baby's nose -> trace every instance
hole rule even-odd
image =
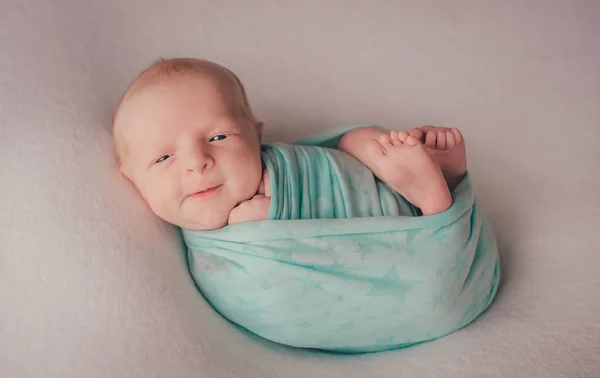
[[[185,160],[185,167],[186,172],[194,172],[201,173],[212,166],[214,162],[211,156],[205,148],[199,147],[190,150]]]

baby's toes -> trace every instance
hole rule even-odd
[[[439,149],[445,149],[446,147],[446,131],[442,131],[444,130],[440,131],[437,131],[437,135],[436,148]]]
[[[390,147],[392,146],[392,142],[389,134],[382,134],[379,138],[378,142],[385,148]]]
[[[429,125],[425,125],[420,127],[420,129],[426,134],[430,132],[431,131],[437,131],[437,127]]]
[[[451,130],[447,130],[449,131],[446,131],[446,149],[451,149],[455,147],[456,143],[456,138],[454,134]]]
[[[455,138],[455,144],[459,144],[463,142],[463,138],[462,134],[459,129],[453,128],[451,131]]]
[[[421,143],[418,139],[411,135],[408,135],[404,142],[406,144],[410,146],[421,145]]]
[[[437,132],[435,131],[429,131],[426,133],[425,140],[425,146],[429,148],[436,148],[437,134]]]
[[[425,132],[419,128],[413,128],[413,129],[409,131],[409,134],[415,138],[421,143],[424,143],[425,141]]]
[[[390,138],[393,145],[398,145],[403,144],[403,141],[401,139],[400,133],[396,130],[392,130],[390,133]]]
[[[407,132],[403,131],[396,131],[397,137],[400,143],[397,144],[402,144],[406,143],[406,141],[409,136],[409,135]]]

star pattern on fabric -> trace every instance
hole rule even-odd
[[[455,263],[453,267],[449,270],[457,275],[457,278],[459,278],[463,275],[465,271],[469,266],[467,262],[467,258],[465,256],[461,255],[457,255]]]
[[[443,295],[439,295],[441,296],[433,296],[432,300],[430,303],[433,309],[436,309],[438,306],[443,304]]]
[[[314,326],[314,323],[309,321],[304,321],[298,324],[298,326],[304,330],[308,329],[309,328]]]
[[[422,282],[418,281],[404,280],[400,280],[396,268],[394,267],[387,272],[382,278],[372,279],[369,281],[373,286],[371,290],[367,293],[367,296],[393,296],[398,302],[405,303],[407,292],[412,289],[421,284]]]
[[[318,281],[314,279],[313,280],[312,274],[307,274],[305,277],[301,278],[295,278],[296,281],[300,282],[303,286],[303,292],[308,292],[312,289],[324,290],[323,285],[321,285],[325,282]]]
[[[386,238],[383,234],[378,240],[378,245],[382,248],[386,250],[390,250],[398,248],[401,248],[403,243],[398,243],[397,241],[393,240],[387,240],[390,238]]]
[[[361,259],[365,259],[368,255],[371,255],[375,253],[374,249],[373,249],[372,245],[364,241],[360,241],[357,243],[359,247],[359,254],[361,255]]]
[[[444,229],[440,229],[434,234],[436,242],[439,244],[443,244],[447,242],[449,238],[449,236],[445,230]]]
[[[293,308],[294,310],[299,312],[306,308],[307,307],[302,305],[298,303],[293,306]]]
[[[445,272],[444,268],[440,267],[439,267],[436,274],[436,277],[440,277],[443,276],[444,272]]]
[[[319,239],[315,239],[315,245],[319,245],[322,247],[319,249],[323,250],[326,256],[335,256],[336,254],[336,245],[331,243],[323,242],[321,238],[317,238]]]
[[[412,231],[414,232],[407,231],[406,234],[406,238],[405,242],[407,245],[411,244],[415,237],[417,237],[419,233],[418,231]]]
[[[265,280],[262,280],[260,285],[262,289],[266,290],[270,290],[272,288],[272,284],[269,282]]]
[[[356,328],[354,321],[350,320],[343,323],[340,323],[337,330],[340,331],[354,331]]]
[[[294,251],[294,249],[289,247],[277,246],[273,246],[271,249],[275,259],[277,260],[286,262],[293,261],[292,255]]]

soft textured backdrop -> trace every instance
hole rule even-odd
[[[1,378],[142,377],[470,377],[597,377],[600,372],[600,252],[598,241],[600,220],[600,2],[594,0],[424,1],[329,1],[69,0],[0,0],[0,373]],[[157,221],[113,169],[110,123],[113,108],[130,80],[153,59],[174,56],[204,57],[228,66],[243,78],[257,113],[267,125],[267,139],[287,141],[345,123],[370,122],[401,128],[427,123],[442,123],[461,127],[467,139],[469,165],[480,201],[497,233],[503,259],[504,283],[493,307],[472,326],[440,340],[401,351],[355,357],[327,355],[289,349],[252,339],[221,319],[202,301],[187,273],[175,230]]]

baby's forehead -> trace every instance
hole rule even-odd
[[[135,103],[136,98],[149,96],[160,102],[153,94],[158,93],[154,89],[178,90],[177,86],[192,81],[205,84],[197,87],[199,91],[213,88],[217,91],[210,90],[211,93],[217,93],[220,98],[235,109],[248,107],[244,90],[237,76],[224,67],[212,62],[206,61],[182,59],[159,62],[151,66],[139,75],[129,87],[123,97],[116,110],[113,122],[115,137],[120,139],[123,144],[123,129],[128,129],[128,123],[139,114],[144,114],[144,105],[130,107],[131,103]],[[194,90],[194,86],[186,88]]]
[[[121,136],[123,143],[136,141],[141,137],[145,138],[159,132],[166,127],[181,122],[187,117],[196,117],[196,121],[205,123],[223,114],[229,114],[234,101],[210,82],[206,82],[203,78],[195,83],[190,84],[190,80],[196,81],[197,78],[183,77],[163,78],[155,81],[143,78],[135,85],[138,85],[130,95],[125,98],[120,106],[119,114],[115,120],[115,128]],[[228,109],[222,114],[220,109]]]

